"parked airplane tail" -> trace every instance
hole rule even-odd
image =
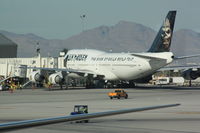
[[[174,26],[176,14],[176,11],[169,11],[165,19],[163,24],[160,29],[151,47],[148,51],[149,52],[169,52],[171,43],[171,41],[173,33]]]

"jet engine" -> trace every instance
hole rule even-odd
[[[191,69],[184,71],[182,75],[183,75],[184,79],[189,80],[194,80],[200,76],[200,71],[198,70],[195,71]]]
[[[29,80],[35,83],[38,82],[42,82],[44,80],[44,76],[42,75],[40,71],[32,71],[34,72],[30,73]]]
[[[63,82],[63,79],[59,74],[55,73],[53,75],[52,73],[49,77],[49,82],[53,84],[59,84]]]
[[[61,83],[65,82],[65,78],[63,78],[67,76],[66,73],[62,72],[56,72],[58,73],[54,73],[49,76],[49,82],[52,84],[63,84]]]

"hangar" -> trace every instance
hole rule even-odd
[[[17,56],[17,44],[12,41],[2,34],[0,32],[0,58],[16,58]]]

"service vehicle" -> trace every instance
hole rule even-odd
[[[75,105],[74,108],[74,112],[71,112],[71,115],[77,115],[84,114],[88,114],[88,106],[86,105]],[[76,123],[87,123],[90,121],[88,120],[78,120],[80,121],[76,121]]]
[[[128,98],[128,94],[122,89],[117,89],[113,92],[109,92],[108,95],[110,98],[111,99],[116,98],[121,99],[119,98],[124,97],[126,100]]]

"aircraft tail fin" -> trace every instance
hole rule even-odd
[[[169,52],[171,44],[171,41],[173,33],[174,26],[176,14],[176,11],[169,11],[165,19],[163,24],[160,29],[156,37],[153,42],[152,46],[151,47],[148,51],[149,52]]]

